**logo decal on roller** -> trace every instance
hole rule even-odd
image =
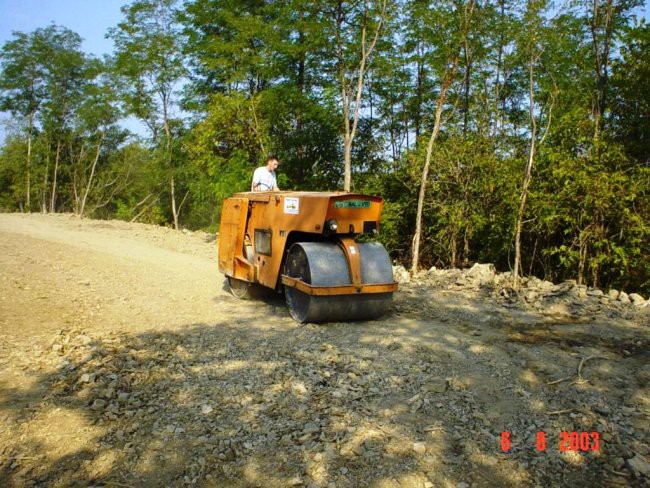
[[[353,246],[349,246],[349,253],[352,254],[356,254],[356,248]]]
[[[291,197],[284,197],[284,214],[291,214],[298,215],[299,213],[300,202],[299,198]]]

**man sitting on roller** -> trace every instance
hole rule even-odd
[[[276,175],[275,171],[280,163],[276,156],[268,156],[266,160],[266,166],[263,166],[256,169],[254,173],[251,187],[251,191],[278,191]]]

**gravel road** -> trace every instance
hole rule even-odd
[[[401,285],[390,314],[377,321],[303,326],[292,321],[280,296],[254,301],[238,301],[229,294],[217,269],[215,236],[124,222],[81,220],[69,215],[0,214],[0,486],[161,486],[358,487],[650,486],[650,352],[650,308],[644,300],[575,286],[530,280],[522,292],[514,294],[496,274],[430,270]]]

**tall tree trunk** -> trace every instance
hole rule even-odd
[[[48,149],[46,157],[46,162],[44,174],[43,183],[41,194],[41,213],[45,214],[48,211],[47,198],[46,194],[49,183],[49,171],[50,155],[50,151],[49,149],[50,143],[48,139],[47,144]]]
[[[95,157],[93,162],[89,179],[85,189],[84,194],[82,198],[80,210],[80,217],[83,218],[84,216],[84,211],[87,199],[90,189],[92,185],[94,175],[96,167],[100,154],[101,145],[103,141],[104,137],[104,132],[102,132],[99,141],[97,145]]]
[[[519,283],[519,275],[522,261],[521,256],[521,236],[523,225],[527,199],[529,188],[532,178],[532,171],[535,160],[537,148],[543,144],[545,139],[548,134],[552,118],[552,113],[556,95],[555,91],[551,93],[551,99],[548,111],[548,117],[546,126],[543,135],[537,144],[537,120],[535,114],[534,69],[534,65],[537,61],[540,53],[536,52],[531,57],[528,67],[529,81],[529,108],[530,130],[531,134],[530,139],[528,160],[525,168],[519,206],[516,220],[515,239],[515,260],[513,274],[513,287],[518,289]]]
[[[423,97],[424,71],[423,50],[421,47],[421,43],[418,43],[417,73],[416,84],[416,108],[414,116],[415,134],[415,145],[417,150],[421,129],[421,120]]]
[[[531,127],[531,133],[529,149],[529,157],[525,168],[522,189],[516,222],[515,243],[514,283],[513,284],[516,289],[519,283],[519,274],[521,263],[521,233],[523,225],[523,220],[528,192],[532,174],[532,170],[535,158],[537,131],[537,121],[534,112],[535,107],[534,88],[534,61],[532,58],[529,63],[529,115]]]
[[[33,126],[34,112],[32,111],[29,115],[29,121],[28,144],[27,152],[26,171],[26,211],[29,213],[31,210],[31,164],[32,144]]]
[[[468,228],[466,227],[464,232],[463,241],[463,266],[466,267],[468,266],[469,262],[470,247],[469,242],[470,233]]]
[[[367,22],[365,18],[361,33],[361,53],[356,84],[356,91],[354,101],[354,110],[352,123],[350,123],[350,112],[352,101],[352,95],[347,85],[347,77],[344,58],[341,32],[344,19],[343,8],[343,2],[338,2],[336,23],[338,60],[344,118],[344,190],[349,192],[351,188],[351,148],[357,129],[361,105],[361,99],[367,62],[376,45],[386,13],[387,0],[383,0],[380,19],[371,42],[368,44],[366,39],[367,33]]]
[[[441,117],[446,99],[447,92],[453,81],[458,66],[459,60],[458,55],[453,59],[451,67],[447,69],[439,95],[436,104],[436,108],[434,126],[428,143],[425,162],[422,174],[418,200],[416,219],[416,227],[413,239],[413,247],[411,273],[417,273],[419,266],[419,261],[420,245],[422,229],[422,219],[423,209],[426,191],[426,186],[432,153],[433,146],[440,130],[441,122]]]
[[[53,178],[51,197],[50,208],[50,213],[55,213],[56,209],[55,204],[56,206],[56,192],[58,171],[60,156],[61,142],[59,138],[57,141],[57,146],[55,158],[55,164]]]
[[[463,136],[465,136],[467,132],[469,113],[469,104],[470,84],[471,76],[472,60],[467,36],[465,36],[465,40],[463,46],[464,58],[465,64],[463,96]]]
[[[299,50],[298,72],[297,77],[297,83],[300,93],[303,94],[305,89],[305,67],[306,63],[304,47],[305,41],[305,34],[303,28],[303,24],[305,17],[305,12],[301,10],[299,13],[299,20],[300,24],[298,40]]]
[[[584,237],[584,232],[582,232],[579,239],[579,258],[578,269],[577,284],[582,285],[584,281],[584,272],[587,258],[588,238]]]
[[[500,121],[499,102],[501,90],[501,75],[502,71],[505,36],[501,28],[499,39],[499,45],[498,50],[495,83],[494,106],[494,128],[492,137],[496,138],[498,134],[500,125]],[[505,19],[505,0],[499,0],[500,14],[501,19]]]
[[[608,68],[613,34],[614,24],[613,20],[614,12],[613,0],[605,0],[604,13],[601,11],[600,0],[593,0],[592,16],[590,20],[590,27],[594,54],[596,90],[596,99],[593,103],[592,111],[594,122],[594,134],[593,139],[596,144],[600,138],[602,120],[606,107],[606,99],[608,80]],[[600,39],[599,32],[602,28],[602,39]]]
[[[441,125],[441,118],[448,90],[453,82],[460,61],[459,57],[461,53],[456,53],[447,65],[440,92],[436,104],[434,126],[432,130],[427,149],[424,168],[423,169],[419,193],[416,217],[416,227],[413,239],[413,246],[411,272],[415,273],[419,270],[420,247],[422,228],[422,221],[424,202],[426,194],[426,186],[431,159],[433,147],[439,133]],[[461,29],[463,37],[459,49],[462,48],[463,42],[467,42],[467,38],[470,28],[470,22],[475,5],[475,0],[469,0],[464,7],[463,23]]]
[[[175,229],[177,230],[179,229],[178,218],[178,214],[176,206],[175,193],[175,183],[173,173],[170,179],[171,200],[173,216]]]
[[[452,234],[450,242],[450,267],[452,268],[456,268],[457,256],[457,237],[455,233],[452,233]]]
[[[172,146],[171,131],[169,124],[168,113],[168,102],[165,96],[163,99],[163,122],[166,139],[166,151],[167,161],[170,172],[170,191],[172,212],[175,230],[179,230],[179,222],[175,196],[175,190],[174,169],[172,163],[172,155],[171,150]]]
[[[79,178],[79,189],[77,183],[77,176],[78,172],[81,168],[84,157],[85,144],[81,142],[80,146],[79,155],[76,164],[73,157],[71,159],[71,163],[74,169],[73,172],[73,181],[72,185],[74,196],[74,211],[76,215],[83,217],[81,214],[81,201],[82,197],[80,196],[83,189],[83,185],[84,183],[83,178]],[[69,150],[71,156],[73,153],[73,145],[70,141]],[[86,175],[86,168],[83,168],[83,174]]]

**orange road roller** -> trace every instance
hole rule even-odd
[[[232,294],[238,298],[251,298],[264,288],[284,293],[291,316],[300,323],[363,320],[376,318],[386,313],[392,303],[392,295],[397,289],[389,256],[384,247],[379,242],[359,242],[359,236],[375,236],[378,232],[383,200],[379,197],[343,192],[240,192],[224,200],[222,211],[218,244],[218,257],[219,269],[227,278]]]

